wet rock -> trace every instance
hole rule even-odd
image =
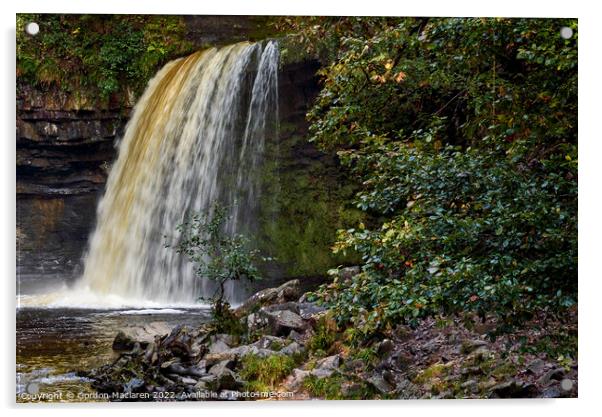
[[[377,350],[377,354],[380,356],[383,356],[391,352],[394,348],[394,344],[392,340],[390,339],[384,339],[383,341],[379,343]]]
[[[193,378],[188,377],[184,377],[180,379],[183,384],[190,385],[195,385],[197,382],[197,380]]]
[[[242,317],[263,306],[274,304],[279,304],[295,300],[300,296],[300,284],[299,280],[291,280],[276,288],[269,288],[258,292],[245,301],[243,304],[234,310],[234,314],[239,317]]]
[[[132,392],[140,392],[144,387],[144,380],[143,380],[139,378],[132,378],[125,384],[123,388],[123,392],[129,393]]]
[[[173,375],[187,375],[187,368],[182,365],[179,363],[168,364],[170,365],[161,368],[165,371],[163,372]]]
[[[536,387],[532,384],[519,381],[512,379],[505,382],[496,385],[491,388],[493,398],[531,398],[537,396],[537,391]]]
[[[547,372],[539,379],[539,383],[544,386],[549,384],[552,380],[562,380],[565,375],[565,371],[561,368],[553,368]]]
[[[119,331],[114,340],[112,345],[112,349],[118,351],[122,351],[131,350],[136,342],[133,338],[127,335],[123,331]]]
[[[207,373],[205,368],[198,365],[194,365],[196,366],[191,366],[186,368],[184,375],[190,376],[193,377],[201,377],[206,375]]]
[[[542,392],[541,397],[544,398],[558,398],[562,397],[562,394],[558,388],[558,387],[553,386],[547,388]]]

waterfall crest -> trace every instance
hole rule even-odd
[[[159,302],[194,302],[199,296],[210,295],[211,284],[195,278],[192,265],[181,255],[166,247],[164,236],[176,236],[176,227],[192,212],[208,212],[215,200],[231,206],[231,219],[226,225],[228,232],[252,232],[256,223],[261,186],[258,173],[262,160],[265,141],[277,133],[278,111],[277,81],[278,51],[276,43],[258,44],[245,42],[217,49],[209,49],[168,63],[157,73],[136,105],[119,146],[118,157],[111,169],[104,194],[97,209],[97,226],[90,239],[83,275],[78,284],[98,294],[114,294],[122,297],[153,300]],[[236,289],[231,287],[229,297],[236,298]]]

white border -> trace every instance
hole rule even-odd
[[[5,0],[1,2],[2,36],[2,57],[0,66],[2,86],[1,111],[3,134],[0,139],[2,203],[2,249],[0,253],[3,273],[1,278],[5,286],[3,309],[6,333],[2,345],[2,366],[0,391],[9,414],[16,411],[26,414],[64,415],[102,415],[113,410],[124,409],[149,416],[170,414],[183,415],[203,415],[274,416],[331,413],[353,416],[364,416],[373,410],[385,414],[467,416],[471,415],[504,416],[529,413],[550,416],[586,415],[601,405],[597,403],[602,387],[600,316],[597,306],[602,295],[599,257],[601,232],[599,223],[600,191],[599,181],[602,137],[598,125],[601,93],[599,80],[601,68],[599,56],[602,20],[593,7],[594,2],[577,0],[529,2],[522,0],[485,1],[471,2],[467,0],[409,1],[296,0],[226,0],[214,1],[148,0],[140,1],[104,0],[96,2],[86,2],[79,0]],[[575,400],[421,401],[252,403],[226,404],[221,403],[181,404],[111,404],[103,406],[66,404],[49,406],[34,405],[14,406],[15,363],[14,309],[15,299],[15,145],[14,139],[15,101],[15,34],[15,12],[80,13],[203,14],[344,15],[459,16],[579,17],[579,134],[580,165],[579,244],[580,253],[579,276],[580,292],[579,399]]]

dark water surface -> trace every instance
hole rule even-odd
[[[205,309],[136,309],[104,310],[55,308],[20,308],[16,314],[16,358],[17,402],[60,401],[89,401],[94,400],[89,381],[76,375],[77,370],[88,370],[109,362],[115,358],[111,348],[112,342],[117,332],[124,328],[141,326],[153,322],[162,322],[172,327],[178,324],[199,325],[207,320],[209,311]]]

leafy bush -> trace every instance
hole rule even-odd
[[[76,95],[85,95],[94,102],[98,99],[106,101],[115,93],[121,93],[121,99],[127,98],[126,91],[138,95],[158,68],[170,59],[191,52],[192,46],[185,38],[185,25],[180,16],[126,15],[70,15],[48,14],[17,14],[17,76],[33,85],[58,87]],[[33,37],[24,32],[24,26],[33,20],[40,25],[40,33]]]
[[[576,30],[576,21],[540,19],[451,19],[402,19],[396,24],[377,22],[374,30],[340,36],[339,55],[322,72],[324,87],[309,116],[313,141],[323,148],[337,150],[341,163],[361,179],[363,188],[356,196],[357,206],[371,215],[371,219],[354,229],[340,230],[334,252],[357,251],[363,258],[362,273],[349,280],[337,280],[321,288],[315,295],[333,307],[340,321],[353,323],[358,330],[369,332],[394,323],[443,312],[476,311],[483,316],[491,312],[510,322],[526,319],[537,308],[558,312],[576,302],[577,292],[577,59],[576,35],[567,41],[558,35],[563,24]],[[305,28],[308,37],[319,29]]]

